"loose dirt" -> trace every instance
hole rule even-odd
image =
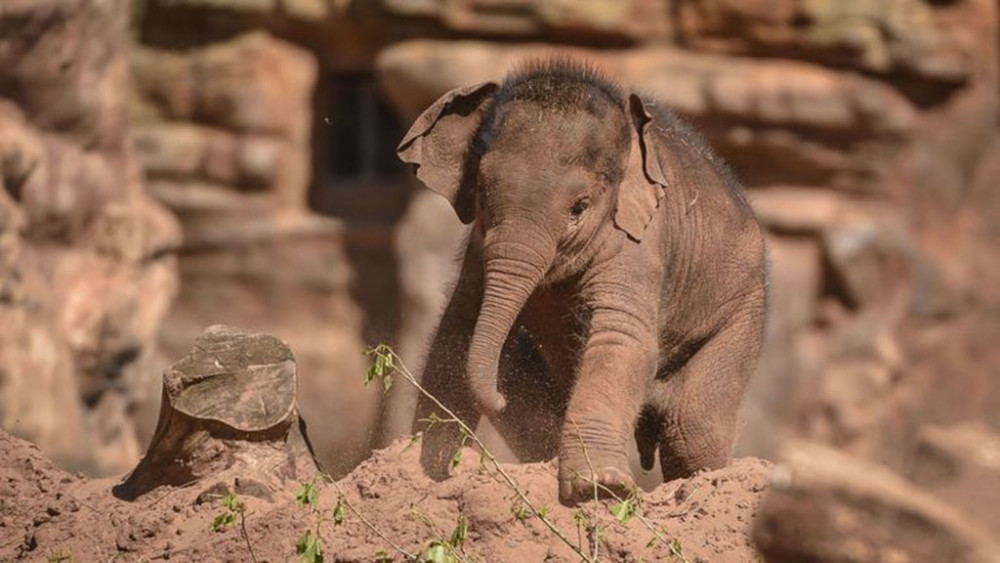
[[[316,529],[317,516],[310,507],[294,503],[296,483],[277,493],[264,491],[252,480],[219,475],[219,481],[202,481],[186,487],[158,489],[131,503],[114,497],[113,488],[121,479],[89,480],[65,473],[41,455],[36,447],[0,431],[0,561],[244,561],[295,561],[295,542],[306,529]],[[467,536],[459,554],[468,561],[572,561],[581,559],[535,518],[519,510],[520,502],[494,472],[485,470],[476,452],[467,449],[452,478],[437,484],[423,475],[418,460],[418,447],[401,442],[379,451],[336,484],[319,484],[319,508],[324,517],[319,527],[327,562],[376,561],[382,554],[397,562],[405,559],[388,541],[409,553],[419,556],[435,541],[449,540],[461,514],[468,521]],[[640,511],[673,546],[653,540],[654,535],[636,516],[621,524],[611,512],[615,501],[590,502],[578,508],[561,507],[557,499],[555,465],[551,463],[504,466],[537,506],[546,508],[551,518],[571,541],[593,552],[593,537],[576,521],[584,517],[599,521],[598,554],[605,561],[682,561],[672,551],[679,552],[690,561],[741,562],[759,559],[750,542],[750,526],[768,484],[770,463],[747,457],[724,469],[664,484],[642,496]],[[220,532],[211,531],[212,520],[223,510],[220,500],[226,489],[237,489],[245,506],[245,537],[239,521]],[[333,519],[341,492],[349,505],[339,526]],[[363,522],[361,516],[377,528],[378,533]]]

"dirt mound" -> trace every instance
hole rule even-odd
[[[296,503],[294,486],[273,495],[237,479],[203,481],[192,487],[162,488],[131,503],[112,496],[115,479],[89,480],[67,474],[45,459],[36,447],[0,431],[0,560],[61,560],[88,561],[179,560],[252,561],[248,540],[258,561],[289,561],[295,558],[297,540],[306,529],[319,530],[328,561],[374,561],[382,554],[398,561],[405,557],[388,542],[411,554],[423,553],[436,541],[449,541],[461,515],[467,522],[467,537],[459,552],[465,559],[484,561],[572,561],[580,558],[536,517],[530,515],[495,473],[484,470],[475,451],[466,450],[452,478],[437,484],[423,475],[418,462],[418,448],[401,441],[379,452],[338,483],[317,485],[316,509]],[[770,463],[745,457],[725,469],[667,483],[642,496],[640,511],[666,541],[658,541],[638,516],[621,523],[614,516],[615,501],[592,502],[575,509],[562,506],[557,501],[555,466],[551,463],[503,466],[570,541],[591,552],[594,544],[584,520],[597,521],[600,528],[598,548],[602,560],[681,561],[680,552],[687,560],[746,561],[756,558],[749,529],[767,486]],[[245,537],[238,518],[222,531],[212,532],[212,520],[225,512],[220,499],[234,489],[244,504]]]

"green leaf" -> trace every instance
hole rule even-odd
[[[402,452],[405,452],[420,441],[422,433],[417,433],[411,437],[407,445],[403,448]]]
[[[453,455],[450,462],[450,465],[452,469],[456,468],[461,462],[463,454],[463,448],[460,446]]]
[[[335,525],[340,525],[344,522],[345,518],[345,501],[343,497],[339,497],[336,505],[333,512],[333,520]]]
[[[300,561],[304,563],[323,563],[324,557],[322,543],[320,537],[310,530],[306,530],[299,538],[296,544],[296,553]]]
[[[684,563],[688,563],[688,560],[684,554],[683,549],[679,541],[673,538],[670,542],[669,547],[670,553],[675,557]]]
[[[626,523],[636,514],[637,508],[637,500],[635,496],[629,496],[629,497],[611,507],[611,511],[617,520],[622,523]]]
[[[468,521],[464,515],[459,514],[456,526],[452,533],[450,541],[450,546],[457,548],[461,546],[467,538],[468,528]]]
[[[538,512],[539,516],[543,519],[547,519],[549,513],[549,509],[547,506],[543,505],[538,510]]]
[[[230,511],[226,511],[216,515],[209,528],[214,532],[219,532],[234,524],[236,520],[236,513]]]
[[[453,555],[447,544],[436,541],[431,544],[429,548],[422,553],[419,559],[421,562],[432,563],[456,563],[457,559]]]
[[[393,563],[394,559],[387,551],[381,550],[374,554],[375,559],[375,563]]]
[[[318,491],[313,483],[303,483],[297,491],[295,497],[295,502],[300,505],[307,506],[315,506],[318,499]]]
[[[230,491],[226,496],[223,497],[222,502],[223,506],[230,511],[237,512],[242,509],[242,504],[237,494]]]
[[[530,513],[528,509],[524,505],[519,502],[515,501],[511,506],[511,511],[514,517],[519,521],[525,521],[529,517]]]
[[[392,373],[395,369],[394,358],[395,354],[389,346],[384,344],[380,344],[365,353],[371,358],[369,367],[365,375],[364,380],[365,386],[378,377],[387,387],[392,385]]]

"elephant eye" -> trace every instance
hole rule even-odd
[[[589,199],[583,198],[576,201],[570,209],[570,213],[573,218],[577,218],[581,216],[585,210],[589,207]]]

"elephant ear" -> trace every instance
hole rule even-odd
[[[625,231],[630,238],[638,242],[657,208],[664,189],[668,184],[661,162],[661,143],[653,130],[653,118],[639,96],[631,94],[628,100],[628,112],[632,128],[632,139],[630,153],[624,178],[619,190],[614,220],[617,227]]]
[[[397,154],[403,162],[416,165],[416,176],[429,188],[447,198],[452,204],[463,223],[470,223],[474,218],[475,195],[472,188],[464,178],[464,168],[474,135],[481,121],[483,109],[499,87],[496,82],[487,82],[482,84],[455,89],[445,94],[418,117],[397,148]]]

